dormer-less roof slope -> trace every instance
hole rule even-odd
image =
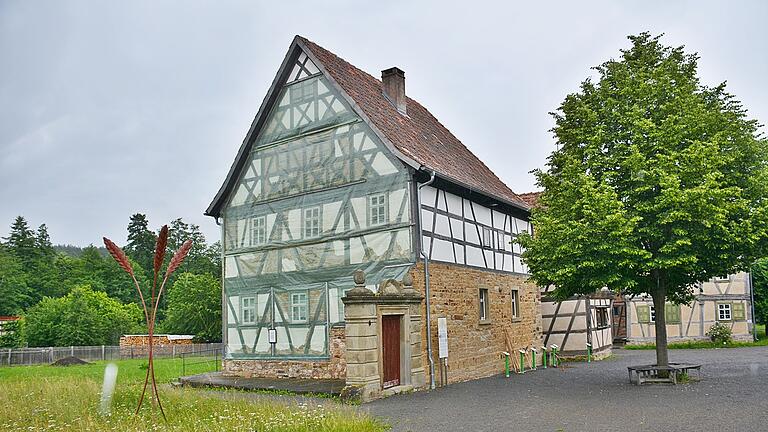
[[[416,168],[422,166],[435,171],[437,176],[456,184],[526,211],[530,207],[503,182],[458,139],[425,108],[413,99],[407,97],[407,115],[401,114],[391,102],[384,96],[382,82],[327,50],[301,36],[296,36],[292,45],[303,49],[348,101],[387,145],[394,149],[397,156],[406,163]],[[236,159],[225,183],[205,213],[209,215],[218,216],[227,192],[236,180],[237,167],[241,165]],[[259,124],[258,115],[238,155],[238,159],[244,156],[257,134],[253,127]],[[292,54],[290,50],[286,59]]]

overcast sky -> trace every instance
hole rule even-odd
[[[99,244],[103,234],[123,243],[130,214],[146,212],[154,229],[178,217],[200,225],[210,241],[218,240],[219,230],[212,219],[201,215],[221,184],[294,35],[301,34],[379,78],[381,70],[395,65],[406,71],[406,92],[425,106],[518,193],[536,188],[530,170],[541,167],[554,147],[549,113],[590,74],[590,68],[614,56],[629,45],[625,35],[646,31],[666,34],[663,42],[700,53],[700,75],[708,85],[727,80],[730,91],[743,101],[753,117],[768,123],[768,2],[652,2],[587,1],[501,2],[462,1],[451,7],[448,2],[384,1],[155,2],[0,1],[0,236],[5,236],[15,215],[24,215],[34,227],[46,222],[54,243]]]

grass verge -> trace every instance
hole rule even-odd
[[[758,340],[754,342],[733,341],[725,344],[712,342],[707,340],[697,341],[676,342],[668,344],[668,349],[704,349],[727,348],[740,348],[747,347],[768,346],[768,337],[766,337],[765,326],[761,324],[756,325]],[[651,350],[655,349],[655,344],[639,344],[637,345],[627,345],[623,348],[630,350]]]
[[[3,402],[0,406],[0,430],[53,431],[81,430],[86,431],[141,431],[160,430],[201,432],[226,430],[237,431],[365,431],[379,432],[386,429],[385,425],[365,414],[357,412],[354,408],[334,404],[313,405],[267,401],[253,401],[222,398],[192,389],[171,388],[165,384],[160,390],[168,421],[166,425],[157,412],[153,412],[149,403],[145,404],[138,416],[133,415],[146,371],[142,360],[115,361],[119,368],[117,389],[113,399],[111,415],[101,416],[98,411],[102,379],[105,363],[65,367],[39,366],[0,368],[0,385]],[[156,364],[156,375],[161,383],[168,383],[180,376],[179,360],[159,359]],[[203,372],[187,368],[187,373]]]

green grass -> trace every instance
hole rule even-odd
[[[765,325],[761,324],[756,325],[758,341],[754,342],[748,342],[734,341],[727,344],[717,343],[706,340],[700,341],[690,341],[670,343],[668,345],[668,349],[703,349],[726,348],[737,348],[763,346],[768,346],[768,338],[765,332]],[[630,350],[651,350],[655,349],[655,344],[640,344],[638,345],[627,345],[623,348]]]
[[[67,367],[33,366],[0,368],[0,430],[53,431],[83,430],[92,431],[145,431],[158,429],[176,431],[324,431],[383,431],[387,427],[378,421],[349,407],[328,402],[317,406],[267,400],[251,401],[234,398],[221,398],[214,392],[168,387],[181,373],[181,362],[177,359],[157,359],[155,368],[158,381],[164,384],[160,389],[162,400],[168,419],[167,425],[147,402],[137,417],[133,415],[146,372],[144,360],[131,360],[115,361],[119,368],[117,389],[112,404],[112,415],[102,416],[98,412],[102,378],[106,362]],[[210,364],[200,364],[187,367],[187,373],[197,373],[212,369]]]

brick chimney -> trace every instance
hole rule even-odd
[[[404,71],[396,67],[393,67],[382,71],[383,90],[385,95],[401,114],[406,114],[405,76]]]

